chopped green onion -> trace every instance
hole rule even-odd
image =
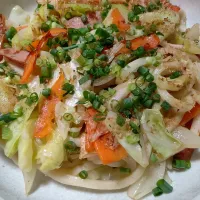
[[[102,121],[106,119],[106,115],[102,113],[96,113],[98,114],[94,115],[93,120],[97,122],[100,121]]]
[[[79,177],[82,179],[86,179],[88,176],[88,172],[84,170],[79,173]]]
[[[94,49],[95,49],[96,53],[100,53],[99,54],[103,51],[104,47],[100,44],[97,44]]]
[[[85,75],[79,80],[79,84],[81,85],[88,81],[90,78],[91,77],[87,74]]]
[[[115,110],[113,111],[118,110],[119,110],[119,108],[120,104],[118,100],[113,99],[111,102],[111,106],[112,110]]]
[[[10,43],[12,39],[17,33],[17,30],[13,27],[12,27],[6,31],[5,36],[6,34],[6,38]]]
[[[46,32],[50,30],[50,25],[49,25],[46,23],[42,23],[41,28],[42,31]]]
[[[161,180],[157,181],[157,187],[158,187],[164,192],[162,193],[166,193],[167,194],[172,192],[173,191],[173,187],[167,183],[164,179],[159,179]]]
[[[146,12],[146,8],[140,5],[134,5],[133,9],[132,9],[135,15],[138,15]]]
[[[154,76],[153,75],[149,73],[145,78],[145,79],[147,82],[151,82],[154,81]]]
[[[157,90],[157,85],[153,82],[151,82],[144,90],[144,91],[147,95],[151,95],[154,91],[155,93],[156,88]]]
[[[69,83],[65,83],[62,87],[62,91],[63,90],[67,92],[62,96],[65,96],[69,94],[74,94],[75,90],[74,92],[74,85],[73,85]]]
[[[154,101],[150,99],[148,100],[143,103],[144,107],[148,108],[152,108],[154,102],[152,102]]]
[[[131,169],[130,168],[120,167],[120,171],[121,173],[130,174],[131,173]]]
[[[64,145],[65,149],[69,152],[74,152],[78,149],[77,148],[76,144],[72,141],[67,141]]]
[[[16,86],[20,89],[28,89],[28,85],[26,84],[20,84]]]
[[[12,131],[7,127],[3,126],[2,129],[2,139],[5,140],[10,140],[12,137]]]
[[[126,64],[127,63],[123,60],[117,60],[117,64],[121,67],[124,68]]]
[[[95,100],[94,100],[92,104],[93,108],[95,109],[99,109],[101,105],[101,103],[99,101]]]
[[[68,20],[72,18],[72,14],[69,12],[68,11],[65,15],[65,19],[66,19]]]
[[[17,98],[19,101],[23,99],[27,98],[27,95],[20,95],[18,96],[17,97]]]
[[[139,47],[131,53],[133,54],[133,55],[138,58],[143,57],[145,54],[146,53],[144,47],[140,46],[142,47]]]
[[[152,96],[152,100],[157,103],[159,103],[161,98],[159,94],[155,94]]]
[[[166,101],[164,101],[161,105],[161,106],[164,110],[165,111],[169,111],[171,109],[171,105]]]
[[[38,95],[35,91],[34,93],[30,93],[32,94],[28,97],[27,98],[25,103],[30,106],[34,103],[36,103],[39,99]]]
[[[11,112],[11,116],[14,118],[18,118],[22,116],[23,114],[23,108],[22,107],[18,107],[14,109],[14,112]]]
[[[71,138],[75,138],[79,137],[80,133],[80,128],[71,128],[69,132],[69,136],[73,137]]]
[[[175,79],[181,76],[183,74],[181,73],[183,72],[177,71],[175,72],[170,75],[170,79]]]
[[[45,88],[47,89],[43,89],[42,94],[43,96],[48,97],[51,95],[51,89],[49,88]]]
[[[138,134],[139,132],[139,126],[138,126],[133,122],[131,120],[130,125],[132,129],[132,131],[134,134]]]
[[[102,55],[98,56],[98,59],[102,61],[108,61],[108,56],[104,54],[100,54]]]
[[[126,41],[126,48],[131,49],[131,41]]]
[[[54,10],[54,6],[53,5],[48,3],[47,6],[48,9],[53,10]]]
[[[190,169],[191,168],[191,164],[189,160],[188,161],[184,160],[180,160],[174,159],[176,160],[173,160],[172,164],[173,168],[180,169]]]
[[[147,76],[149,73],[149,69],[146,68],[146,67],[140,66],[142,67],[139,67],[137,71],[140,75],[145,76]]]
[[[116,121],[117,124],[122,127],[123,126],[124,126],[126,120],[125,119],[125,118],[120,115],[118,115]]]
[[[152,192],[155,197],[158,196],[159,196],[163,194],[163,191],[158,187],[157,187],[153,189]]]
[[[122,102],[122,108],[125,109],[131,109],[133,106],[133,102],[131,98],[125,98]]]
[[[136,87],[132,92],[132,94],[136,96],[140,96],[142,94],[142,90],[138,87]]]
[[[70,113],[65,113],[63,116],[63,118],[67,121],[73,121],[73,119],[74,119],[72,114]]]
[[[83,56],[84,57],[89,59],[93,59],[94,58],[96,53],[95,50],[89,49],[85,49],[87,50],[84,50],[82,54]]]
[[[140,137],[139,134],[134,134],[126,136],[126,142],[130,144],[135,144],[139,142],[140,141]]]
[[[103,28],[104,28],[104,25],[101,23],[95,23],[93,26],[94,29]]]

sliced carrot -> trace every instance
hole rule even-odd
[[[116,7],[115,10],[114,8],[111,14],[111,18],[112,16],[113,21],[112,23],[116,25],[119,29],[121,31],[127,31],[130,27],[130,25],[126,23],[124,18],[120,12]]]
[[[49,38],[55,37],[59,35],[60,34],[64,34],[66,33],[66,29],[58,28],[54,28],[56,29],[52,29],[46,33],[38,43],[34,51],[30,53],[30,55],[28,57],[25,65],[25,69],[23,75],[21,79],[21,83],[27,83],[29,82],[29,78],[33,72],[36,64],[36,60],[42,48],[45,45]]]
[[[64,92],[62,89],[63,83],[64,85],[65,78],[64,73],[61,73],[59,78],[56,82],[51,89],[52,93],[52,95],[53,95],[60,99],[61,100],[62,100]]]
[[[167,0],[161,0],[161,2],[164,6],[165,7],[170,9],[176,12],[179,12],[180,11],[180,7],[172,4]]]
[[[114,150],[109,148],[109,142],[114,140],[112,135],[113,134],[109,133],[102,136],[97,140],[94,143],[96,152],[97,152],[103,164],[107,164],[119,161],[126,157],[127,157],[127,153],[125,149],[120,145],[115,149]]]
[[[131,41],[131,49],[134,50],[135,50],[140,47],[144,47],[146,51],[147,50],[153,49],[155,48],[159,45],[160,41],[159,37],[157,35],[153,34],[149,35],[151,36],[143,36],[135,39]]]
[[[51,133],[53,129],[53,123],[52,121],[55,117],[55,107],[57,103],[60,100],[56,97],[52,97],[48,99],[46,99],[44,100],[42,108],[39,114],[39,117],[37,121],[35,126],[34,137],[37,138],[43,138]]]
[[[195,105],[190,111],[186,112],[182,119],[180,123],[181,126],[183,126],[188,122],[197,116],[200,115],[200,105],[196,103]]]
[[[36,60],[38,55],[38,52],[34,51],[35,52],[31,52],[28,56],[25,63],[24,72],[22,77],[21,78],[20,83],[25,84],[23,83],[27,83],[29,82],[29,78],[33,71],[36,64]]]
[[[60,34],[66,34],[67,32],[67,30],[63,28],[54,28],[49,31],[49,32],[53,38],[54,37],[55,37],[59,35]]]

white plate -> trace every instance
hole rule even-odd
[[[40,173],[37,174],[36,182],[34,186],[32,194],[26,198],[24,191],[24,186],[22,173],[20,171],[10,160],[6,158],[0,149],[0,200],[74,200],[78,199],[85,200],[115,200],[113,199],[122,200],[128,200],[126,189],[121,191],[113,192],[101,192],[67,186],[64,186],[51,180]],[[157,200],[200,200],[200,151],[195,151],[192,160],[192,168],[185,172],[171,172],[170,176],[173,182],[172,183],[174,190],[171,194],[160,196]],[[200,11],[199,13],[200,5],[200,0],[173,0],[173,2],[180,6],[186,11],[188,19],[187,23],[189,27],[195,23],[200,23]],[[34,9],[35,2],[30,0],[0,0],[0,11],[4,14],[8,14],[14,5],[18,5],[22,6],[25,10],[30,11]],[[156,199],[152,196],[148,196],[145,200],[151,200]]]

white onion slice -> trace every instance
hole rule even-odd
[[[173,136],[177,139],[182,142],[185,148],[200,148],[200,137],[196,135],[191,131],[186,128],[180,126],[176,128],[173,132]]]
[[[165,174],[166,162],[161,162],[163,163],[159,163],[152,165],[151,165],[147,168],[146,169],[144,174],[141,178],[140,180],[139,180],[131,186],[129,187],[128,192],[128,196],[136,200],[141,198],[143,197],[152,191],[152,189],[154,189],[158,180],[163,178]]]
[[[106,180],[108,181],[100,180],[94,180],[84,179],[84,180],[76,176],[68,175],[66,174],[66,170],[64,169],[60,169],[48,172],[48,173],[45,174],[54,180],[63,184],[68,185],[86,188],[100,190],[117,190],[128,187],[129,186],[137,181],[143,174],[145,170],[145,169],[140,166],[138,166],[136,170],[127,177],[120,180]]]
[[[192,125],[190,130],[195,134],[198,136],[200,135],[200,115],[196,117],[193,119]]]

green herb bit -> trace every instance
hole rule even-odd
[[[51,89],[49,88],[45,88],[47,89],[43,89],[42,94],[44,97],[49,97],[51,94]]]
[[[120,167],[120,171],[121,173],[130,174],[131,173],[131,169],[130,168]]]
[[[173,168],[178,169],[184,169],[184,170],[192,168],[191,167],[191,163],[188,159],[188,161],[184,160],[180,160],[174,159],[176,160],[173,160],[172,164]]]
[[[74,85],[73,85],[69,83],[65,83],[62,87],[62,91],[63,90],[67,92],[62,96],[65,96],[69,94],[74,94],[75,90],[74,92]]]
[[[152,163],[156,163],[158,160],[157,156],[153,153],[151,153],[150,159]]]
[[[144,56],[146,53],[145,49],[143,48],[145,47],[140,46],[142,47],[139,47],[135,50],[132,52],[133,56],[137,57],[135,58],[140,58]]]
[[[138,134],[140,130],[138,125],[137,125],[133,122],[131,120],[130,124],[132,131],[134,134]]]
[[[122,106],[121,104],[122,109],[126,109],[124,110],[128,109],[131,109],[133,106],[133,102],[131,98],[125,98],[122,102]]]
[[[126,64],[127,63],[123,60],[118,59],[117,62],[117,63],[120,67],[124,68]]]
[[[177,71],[175,72],[170,75],[170,79],[175,79],[181,76],[182,74],[182,72],[181,71]]]
[[[172,192],[173,191],[173,187],[167,183],[164,179],[160,179],[157,183],[157,187],[159,187],[163,192],[163,193],[167,194]]]
[[[2,139],[5,140],[10,140],[12,137],[12,131],[7,127],[3,126],[2,129]]]
[[[162,107],[164,111],[168,111],[172,108],[170,104],[166,101],[162,101],[164,102],[161,104],[161,108]]]
[[[155,94],[152,96],[152,100],[157,103],[159,103],[161,98],[159,94]]]
[[[54,10],[54,6],[53,5],[48,3],[47,6],[48,9],[53,10]]]
[[[150,108],[148,109],[152,108],[154,102],[152,101],[154,100],[149,99],[148,100],[143,103],[143,104],[145,108]]]
[[[86,179],[88,176],[88,172],[84,170],[79,173],[79,177],[82,179]]]
[[[12,27],[6,31],[5,36],[6,34],[6,38],[10,43],[12,39],[17,33],[17,30],[13,27]]]
[[[88,59],[93,59],[94,58],[96,54],[95,50],[91,49],[87,49],[83,51],[82,56]]]
[[[70,137],[74,138],[78,138],[80,136],[80,132],[71,132],[70,130],[69,135]]]
[[[90,78],[91,77],[87,74],[85,74],[79,81],[80,86],[81,85],[88,81]]]
[[[87,17],[84,13],[81,17],[82,22],[83,22],[85,25],[88,21]]]
[[[35,91],[34,93],[30,93],[32,94],[28,97],[27,98],[25,103],[30,106],[34,103],[38,102],[39,98],[37,93]]]
[[[42,23],[41,28],[41,30],[45,32],[49,31],[51,27],[50,26],[50,25],[46,23]]]
[[[73,121],[74,119],[72,114],[70,113],[65,113],[63,116],[63,118],[67,121]]]
[[[153,189],[152,192],[155,197],[159,196],[163,194],[163,191],[158,187],[157,187]]]
[[[142,67],[139,67],[137,71],[140,75],[145,76],[147,76],[149,73],[149,69],[146,68],[146,67],[140,66]]]
[[[102,121],[106,119],[106,115],[103,113],[97,113],[93,118],[93,120],[97,122]]]
[[[75,143],[72,141],[67,141],[64,145],[64,146],[67,151],[67,152],[72,153],[77,151],[77,147]]]
[[[126,122],[125,118],[118,114],[117,119],[116,117],[116,122],[120,127],[121,125],[121,127],[125,125],[125,120]]]

